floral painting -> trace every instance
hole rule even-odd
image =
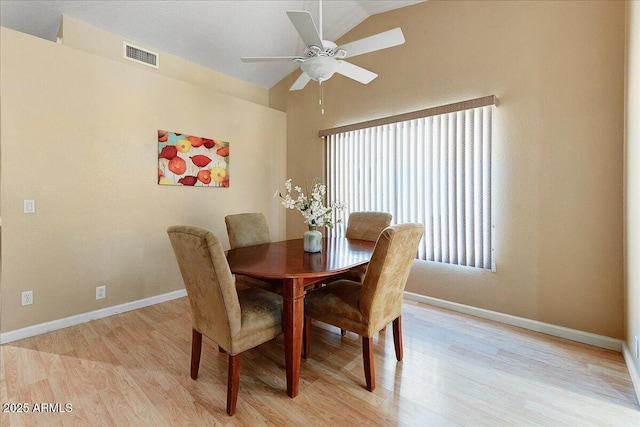
[[[229,176],[228,172],[229,160],[229,142],[188,135],[158,129],[158,184],[163,185],[171,185],[217,187],[229,187]]]

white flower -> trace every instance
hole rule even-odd
[[[333,227],[334,224],[332,220],[334,211],[344,210],[347,206],[342,202],[336,201],[327,206],[324,205],[324,196],[326,193],[326,185],[315,179],[312,184],[311,191],[304,192],[300,186],[292,186],[290,178],[285,183],[286,192],[284,196],[278,191],[273,195],[282,198],[281,204],[288,209],[296,209],[300,212],[304,219],[306,224],[312,227],[320,226]],[[298,194],[294,197],[291,190]],[[341,220],[335,221],[340,222]]]

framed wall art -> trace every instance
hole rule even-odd
[[[163,130],[158,130],[158,185],[184,186],[229,187],[229,143],[224,141],[189,135]]]

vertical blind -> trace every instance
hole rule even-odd
[[[491,160],[492,104],[468,109],[326,135],[326,171],[329,201],[341,201],[347,203],[347,212],[364,211],[383,211],[393,214],[393,223],[418,222],[425,225],[425,233],[419,247],[418,258],[438,262],[491,269],[493,260],[491,192]],[[328,232],[336,235],[344,235],[344,222]]]

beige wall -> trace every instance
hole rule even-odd
[[[135,40],[125,39],[121,36],[108,32],[68,16],[63,16],[59,33],[63,45],[125,63],[138,68],[148,70],[148,66],[133,62],[123,57],[123,40],[141,48],[148,49],[159,54],[159,68],[156,73],[188,82],[225,94],[266,106],[268,102],[268,90],[258,86],[226,75],[167,53],[160,52],[153,47],[145,45]]]
[[[640,338],[640,119],[640,54],[640,1],[627,2],[627,80],[626,96],[625,181],[625,270],[626,300],[625,309],[626,330],[625,341],[629,350],[633,354],[635,345],[634,336]],[[636,374],[640,374],[640,360],[634,359]],[[640,394],[640,383],[636,383],[636,389]]]
[[[398,26],[402,27],[407,42],[401,46],[354,58],[352,62],[376,72],[380,76],[366,87],[336,74],[324,85],[325,115],[319,113],[317,83],[297,92],[286,92],[300,72],[294,73],[270,90],[270,105],[287,112],[287,175],[297,181],[322,175],[323,145],[316,132],[322,129],[493,94],[501,100],[495,115],[493,158],[497,273],[417,261],[407,286],[407,291],[616,338],[623,338],[623,270],[622,211],[624,55],[624,2],[579,2],[431,1],[369,18],[341,39],[344,43]],[[287,232],[290,237],[300,235],[304,228],[299,215],[292,211],[287,217]]]
[[[0,39],[1,140],[2,246],[1,328],[3,332],[181,289],[182,283],[165,230],[171,224],[196,224],[212,229],[228,248],[224,218],[225,214],[260,210],[267,215],[274,239],[284,237],[284,211],[271,195],[284,179],[286,117],[284,113],[203,87],[171,78],[150,69],[105,58],[1,28]],[[157,186],[157,129],[162,129],[230,141],[230,189]],[[34,290],[34,305],[20,307],[20,293],[26,290]],[[36,214],[22,214],[23,199],[36,199]],[[107,299],[95,301],[95,286],[107,285]]]

